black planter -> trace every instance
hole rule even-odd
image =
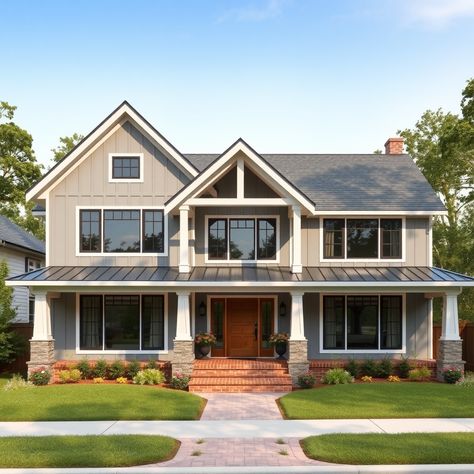
[[[275,351],[278,355],[279,356],[278,359],[284,359],[283,355],[287,352],[287,342],[277,342],[275,345]]]
[[[200,345],[199,347],[198,345],[199,352],[201,356],[202,357],[206,357],[209,353],[211,349],[211,346],[209,345]]]

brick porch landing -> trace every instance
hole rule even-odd
[[[292,390],[292,382],[288,370],[287,362],[273,359],[239,359],[212,358],[195,360],[189,388],[189,392],[288,392]]]

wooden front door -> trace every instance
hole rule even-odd
[[[256,298],[237,298],[235,299],[227,299],[227,357],[258,357],[259,318],[259,300]]]

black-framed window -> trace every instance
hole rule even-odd
[[[345,219],[324,219],[324,258],[330,259],[331,258],[344,258],[344,231]]]
[[[164,350],[164,295],[142,295],[142,350]]]
[[[257,258],[260,259],[271,260],[276,259],[276,218],[265,218],[263,219],[257,219]]]
[[[381,229],[381,258],[401,258],[402,254],[402,224],[401,219],[381,219],[380,223]]]
[[[33,324],[34,323],[35,307],[35,297],[32,295],[29,296],[28,307],[28,320],[29,324]]]
[[[230,219],[229,241],[230,257],[231,260],[255,260],[255,219]]]
[[[210,259],[227,260],[227,219],[209,219],[208,224],[208,258]]]
[[[323,220],[323,259],[330,259],[402,259],[402,219],[398,218],[387,219],[371,218],[329,218]]]
[[[80,210],[80,252],[88,252],[95,253],[101,251],[101,210]]]
[[[371,350],[402,350],[403,314],[403,299],[401,295],[324,295],[323,300],[323,350],[356,350],[360,351]]]
[[[143,236],[142,241],[143,243],[142,252],[164,253],[164,225],[163,210],[143,210]]]
[[[103,310],[102,295],[80,295],[80,321],[79,325],[80,333],[80,350],[103,350]]]
[[[104,241],[103,245],[105,253],[119,253],[123,252],[132,253],[136,253],[140,252],[140,210],[104,210]]]
[[[124,157],[118,156],[112,156],[112,179],[140,179],[140,156],[128,156]]]
[[[139,350],[140,316],[140,307],[139,296],[133,295],[106,295],[104,299],[105,349],[112,350]]]

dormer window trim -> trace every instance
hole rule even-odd
[[[108,181],[111,183],[139,183],[144,181],[144,153],[109,153],[108,158]],[[123,163],[123,160],[128,158],[131,159],[138,159],[138,177],[133,177],[121,176],[114,175],[114,160],[117,159]]]

